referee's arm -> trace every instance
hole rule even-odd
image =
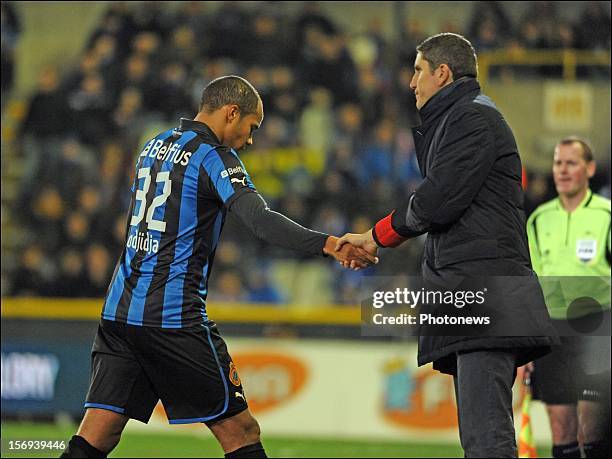
[[[612,264],[612,234],[610,230],[610,225],[608,228],[607,236],[606,257],[609,266],[611,266]]]
[[[540,273],[541,267],[540,252],[538,244],[537,230],[536,225],[535,213],[530,216],[530,217],[527,221],[526,228],[528,239],[528,243],[532,267],[532,268],[536,273]]]

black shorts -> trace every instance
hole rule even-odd
[[[214,322],[183,329],[167,329],[129,325],[101,319],[92,349],[92,364],[90,385],[85,404],[85,408],[101,408],[117,412],[145,423],[149,420],[156,404],[161,399],[171,425],[201,422],[210,423],[238,414],[248,407],[238,373]]]
[[[531,378],[532,382],[533,398],[542,401],[547,404],[575,404],[580,400],[585,400],[599,402],[607,390],[605,380],[601,374],[591,374],[584,369],[589,366],[588,341],[589,337],[573,336],[561,336],[561,345],[552,347],[552,352],[534,361],[535,370]]]

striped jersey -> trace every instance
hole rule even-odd
[[[233,201],[246,192],[255,192],[254,187],[244,165],[234,150],[220,144],[212,130],[205,124],[181,118],[179,127],[162,133],[146,143],[137,160],[126,233],[126,243],[114,272],[104,303],[102,318],[139,326],[170,328],[190,327],[207,321],[206,305],[207,289],[215,252],[227,210]]]

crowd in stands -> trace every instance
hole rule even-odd
[[[415,45],[427,36],[419,22],[407,19],[400,53],[385,37],[380,21],[373,17],[366,33],[350,37],[320,10],[316,2],[305,2],[300,14],[288,16],[273,2],[263,2],[255,13],[234,2],[224,2],[214,11],[199,2],[187,2],[170,9],[162,2],[112,2],[85,46],[77,64],[61,75],[50,65],[41,74],[20,131],[21,157],[27,165],[16,213],[28,237],[13,278],[11,294],[74,297],[103,297],[123,245],[135,159],[147,136],[177,124],[180,117],[194,118],[203,87],[215,77],[230,74],[244,75],[259,91],[264,103],[265,121],[255,136],[255,146],[241,154],[258,188],[272,208],[309,227],[337,235],[365,231],[421,181],[410,128],[415,116],[413,94],[409,87]],[[361,274],[343,270],[327,259],[313,264],[296,253],[264,246],[229,217],[217,255],[210,287],[210,298],[217,301],[300,302],[278,279],[288,279],[288,270],[295,273],[292,280],[325,279],[329,302],[355,303]],[[479,52],[501,47],[610,49],[610,17],[602,2],[589,2],[575,24],[555,20],[559,2],[533,2],[525,19],[514,25],[498,2],[481,2],[465,33]],[[378,274],[419,273],[421,241],[416,239],[397,250],[384,252],[385,262],[367,272]],[[543,190],[531,200],[550,198],[550,184],[546,182]],[[315,274],[303,275],[305,265]],[[3,60],[4,64],[4,15],[3,11]]]
[[[0,27],[1,43],[1,64],[0,68],[1,82],[0,86],[2,94],[2,109],[4,109],[5,97],[8,93],[14,81],[14,75],[15,49],[21,30],[21,25],[20,20],[13,6],[10,2],[1,2],[0,7],[1,29]]]

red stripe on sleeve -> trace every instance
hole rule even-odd
[[[394,230],[392,226],[392,218],[394,211],[376,223],[373,229],[374,237],[383,247],[395,247],[404,242],[407,238],[403,237]]]

